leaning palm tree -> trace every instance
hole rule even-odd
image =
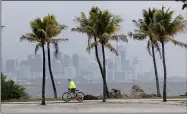
[[[100,9],[96,7],[97,8],[93,7],[90,11],[89,13],[89,17],[87,19],[86,15],[82,12],[81,11],[81,16],[76,18],[75,19],[74,21],[79,24],[79,26],[75,28],[72,28],[72,32],[73,31],[81,33],[87,34],[88,38],[88,45],[90,45],[90,43],[94,38],[94,42],[96,42],[97,38],[97,36],[94,29],[95,29],[94,26],[94,22],[95,24],[97,14],[100,10]],[[103,81],[103,91],[105,88],[107,92],[107,96],[109,96],[108,86],[107,85],[106,80],[104,80],[104,76],[103,69],[101,62],[98,55],[98,46],[96,45],[94,47],[95,49],[95,53],[96,59],[98,63],[100,70]],[[90,53],[90,50],[87,51]]]
[[[54,96],[54,98],[57,98],[57,93],[54,79],[51,66],[50,48],[50,43],[54,45],[55,53],[55,57],[57,57],[59,50],[58,42],[59,43],[63,41],[67,41],[69,39],[59,38],[54,38],[56,37],[66,28],[68,27],[64,25],[60,25],[57,21],[54,15],[49,15],[44,17],[44,22],[45,20],[47,24],[47,28],[48,27],[46,31],[47,35],[46,41],[47,43],[48,64],[49,71],[50,75],[53,88]],[[36,52],[38,48],[36,48],[35,52]]]
[[[120,29],[120,23],[123,21],[121,17],[117,15],[113,15],[107,10],[102,11],[100,10],[96,16],[95,14],[95,20],[97,21],[94,21],[94,25],[93,27],[95,31],[94,31],[97,36],[95,37],[97,37],[96,41],[93,42],[88,45],[87,49],[89,50],[100,44],[101,44],[102,48],[103,62],[103,67],[104,79],[102,80],[106,81],[106,70],[105,65],[106,67],[105,56],[105,48],[107,48],[112,52],[114,52],[117,56],[118,54],[118,53],[114,47],[112,45],[110,41],[114,41],[113,40],[117,41],[121,40],[126,42],[128,41],[126,36],[122,34],[118,35],[116,34]],[[103,94],[103,102],[106,102],[106,89],[104,89]]]
[[[42,100],[41,105],[45,105],[45,77],[46,79],[45,70],[45,48],[44,46],[46,42],[45,42],[47,37],[46,28],[47,30],[46,22],[39,18],[37,18],[30,22],[30,26],[32,31],[32,33],[28,33],[24,35],[20,38],[20,41],[26,40],[30,42],[36,42],[40,43],[36,45],[42,47],[43,59],[43,73],[42,88]]]
[[[160,48],[158,42],[153,39],[152,36],[152,30],[151,32],[152,28],[150,27],[152,27],[154,15],[157,10],[157,9],[154,8],[152,9],[149,8],[148,10],[143,10],[143,19],[139,19],[138,21],[133,20],[134,25],[139,29],[137,29],[134,30],[134,33],[130,33],[129,36],[134,38],[132,39],[139,40],[143,40],[147,39],[148,36],[149,40],[148,38],[147,49],[150,55],[152,56],[154,68],[155,74],[157,94],[158,97],[161,97],[159,83],[157,68],[156,62],[155,51],[155,47],[159,52],[161,56]]]
[[[175,44],[176,45],[183,46],[181,47],[186,47],[186,44],[183,43],[179,41],[175,40],[173,36],[179,33],[184,31],[185,27],[185,23],[184,18],[180,15],[176,16],[173,20],[173,14],[175,13],[168,8],[165,12],[165,7],[162,6],[162,10],[161,8],[155,15],[154,20],[154,27],[153,31],[155,35],[154,34],[154,38],[158,40],[161,43],[162,47],[163,64],[164,72],[164,76],[163,93],[163,101],[166,102],[167,100],[166,101],[167,96],[166,92],[167,92],[166,88],[167,84],[167,72],[165,58],[165,43],[169,42],[169,41]]]

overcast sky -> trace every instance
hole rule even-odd
[[[79,33],[71,32],[71,28],[76,26],[73,20],[76,16],[80,16],[80,12],[88,13],[92,6],[97,6],[102,9],[107,9],[114,14],[120,15],[125,21],[120,25],[122,26],[120,32],[126,34],[132,31],[135,27],[132,22],[132,20],[136,20],[142,17],[142,9],[146,9],[150,7],[161,8],[163,5],[168,8],[170,7],[175,12],[175,16],[181,14],[186,18],[186,10],[181,9],[183,3],[172,1],[153,1],[132,1],[134,2],[126,1],[92,1],[88,2],[78,1],[64,1],[60,2],[52,1],[39,2],[34,1],[24,2],[20,1],[14,2],[8,2],[2,1],[2,18],[2,24],[7,27],[2,30],[3,54],[3,59],[9,59],[18,58],[25,59],[28,54],[33,54],[35,45],[27,42],[21,43],[19,41],[20,36],[31,31],[29,25],[30,21],[38,17],[42,17],[48,14],[54,14],[59,22],[68,26],[68,29],[64,31],[63,35],[58,36],[61,37],[63,36],[69,39],[69,42],[60,44],[60,51],[70,54],[77,53],[89,57],[94,55],[88,55],[85,50],[87,43],[87,36]],[[168,71],[168,76],[186,76],[186,50],[168,43],[166,46],[166,60]],[[120,43],[125,46],[128,54],[128,59],[132,60],[135,57],[140,57],[142,64],[142,71],[149,71],[153,68],[152,59],[149,55],[146,49],[146,41],[138,42],[140,41],[129,41],[129,43]],[[159,71],[159,75],[163,75],[162,68],[162,62],[157,54],[158,67]],[[175,38],[181,41],[186,42],[186,34],[180,34],[175,36]]]

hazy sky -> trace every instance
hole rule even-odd
[[[29,22],[34,19],[38,17],[42,17],[48,14],[54,14],[59,22],[68,26],[68,29],[64,31],[63,35],[58,36],[61,37],[63,36],[69,39],[69,42],[60,44],[60,51],[70,54],[74,53],[78,53],[89,57],[94,55],[88,55],[85,50],[87,43],[87,36],[79,33],[71,32],[71,28],[76,26],[73,20],[75,17],[80,15],[80,12],[88,13],[92,6],[97,6],[103,9],[107,9],[114,14],[120,15],[125,21],[120,25],[122,26],[120,32],[126,34],[132,31],[135,27],[132,22],[135,18],[136,20],[142,17],[142,9],[146,9],[151,7],[161,8],[163,4],[165,7],[170,8],[175,11],[175,15],[181,14],[186,18],[186,10],[181,9],[183,3],[172,1],[132,1],[134,2],[128,1],[92,1],[88,2],[78,1],[64,1],[60,2],[52,1],[39,2],[34,1],[24,2],[20,1],[14,2],[8,2],[2,1],[2,23],[7,27],[2,30],[2,37],[3,49],[2,51],[3,59],[19,58],[24,59],[26,58],[28,54],[33,54],[35,45],[27,42],[21,43],[19,41],[20,36],[31,31],[30,29]],[[169,43],[166,46],[166,60],[168,71],[168,76],[186,76],[186,49],[174,46]],[[151,57],[148,53],[146,49],[146,41],[139,42],[137,41],[129,41],[129,44],[124,43],[120,43],[125,46],[128,54],[128,59],[132,60],[135,57],[140,57],[142,64],[142,71],[150,71],[153,66]],[[163,75],[162,68],[162,62],[157,54],[158,61],[158,65],[159,75]],[[186,34],[180,34],[174,37],[181,41],[186,42]]]

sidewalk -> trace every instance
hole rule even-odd
[[[174,112],[178,113],[181,112],[186,112],[186,108],[184,101],[186,102],[186,99],[177,99],[170,101],[166,102],[162,102],[162,100],[158,99],[111,99],[104,103],[100,100],[85,101],[82,103],[75,102],[65,103],[61,101],[46,101],[47,105],[43,106],[39,104],[42,102],[25,102],[17,104],[18,103],[4,103],[1,105],[2,109],[2,113],[28,113],[28,112],[33,114],[46,113],[77,113],[75,114],[82,113],[129,113],[146,112],[153,113]]]

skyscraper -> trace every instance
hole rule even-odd
[[[35,54],[34,64],[34,68],[33,69],[36,74],[37,72],[37,74],[42,72],[42,64],[43,60],[42,62],[42,56],[37,54],[36,56]]]
[[[69,67],[70,66],[71,58],[68,54],[64,54],[63,61],[63,66],[65,67]]]
[[[6,73],[15,73],[16,69],[16,60],[12,60],[14,59],[11,60],[7,60],[5,63]]]
[[[126,57],[127,56],[125,46],[121,45],[117,45],[116,48],[116,49],[118,53],[118,57],[116,57],[116,61],[117,63],[116,64],[117,68],[121,69],[119,70],[123,70],[127,69],[128,65]]]
[[[72,57],[72,64],[74,68],[75,66],[76,72],[76,76],[79,76],[80,74],[80,58],[78,54],[73,54]]]

